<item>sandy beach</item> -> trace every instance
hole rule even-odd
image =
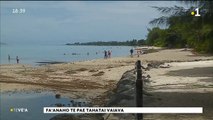
[[[203,114],[166,114],[148,114],[144,117],[148,119],[159,120],[211,120],[213,117],[213,102],[212,104],[213,96],[213,61],[211,60],[209,61],[205,61],[183,62],[178,62],[168,63],[170,67],[169,68],[165,68],[153,69],[147,72],[151,75],[150,82],[150,86],[147,88],[150,94],[152,94],[151,98],[153,99],[144,103],[145,106],[169,107],[203,107]]]
[[[108,91],[112,91],[116,86],[117,83],[120,79],[124,72],[135,68],[135,62],[140,59],[146,68],[148,62],[156,61],[165,63],[164,65],[169,67],[153,69],[145,72],[151,76],[150,80],[149,93],[158,95],[159,101],[143,103],[149,106],[165,105],[165,101],[168,106],[178,106],[174,101],[183,102],[179,105],[203,105],[199,103],[189,101],[187,102],[181,99],[172,99],[168,100],[169,97],[162,93],[171,94],[175,96],[188,96],[187,93],[199,94],[197,99],[199,99],[201,103],[204,101],[206,106],[212,105],[212,97],[205,96],[205,100],[201,99],[203,94],[208,93],[213,94],[213,56],[194,55],[190,50],[186,51],[182,49],[165,49],[157,52],[141,55],[138,58],[136,54],[132,59],[130,56],[105,59],[101,59],[79,62],[58,64],[35,67],[29,65],[17,64],[0,65],[1,72],[0,77],[1,93],[12,92],[41,91],[53,91],[58,94],[72,98],[83,98],[91,102],[95,106],[103,106],[105,102],[109,99],[107,96]],[[157,118],[162,119],[157,115],[148,115],[148,118],[152,119]],[[201,120],[207,120],[205,117],[201,118],[197,117]],[[180,93],[178,94],[172,94],[174,93]],[[117,119],[112,117],[111,119]]]

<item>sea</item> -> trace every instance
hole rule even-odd
[[[82,107],[86,107],[88,106],[88,102],[86,100],[82,99],[72,99],[67,97],[61,96],[60,98],[56,98],[54,93],[49,91],[45,91],[47,92],[11,92],[1,93],[0,95],[1,99],[0,104],[1,104],[0,115],[0,120],[48,120],[57,115],[60,115],[58,114],[52,114],[54,113],[48,114],[44,114],[43,112],[43,108],[46,107],[58,107],[62,105],[62,106],[67,107],[81,107],[75,105],[81,105]]]
[[[20,60],[20,64],[29,64],[35,66],[39,66],[41,62],[68,62],[83,61],[95,59],[104,59],[104,51],[109,49],[112,53],[112,57],[128,56],[131,53],[129,52],[132,47],[128,46],[85,46],[63,45],[42,45],[34,44],[26,45],[6,44],[0,46],[0,64],[16,64],[16,56],[18,56]],[[0,93],[0,101],[1,107],[0,111],[1,115],[0,114],[0,119],[5,120],[11,120],[15,119],[20,120],[39,120],[48,120],[58,114],[43,114],[43,107],[55,107],[56,104],[65,104],[66,107],[69,107],[71,99],[67,98],[56,99],[53,92],[47,91],[48,92],[34,93]],[[19,109],[23,109],[28,111],[26,112],[15,111]],[[8,55],[10,56],[11,60],[8,60]],[[74,101],[79,101],[78,99]]]
[[[130,54],[129,52],[132,47],[130,46],[95,46],[67,45],[57,44],[59,45],[35,45],[37,44],[25,45],[5,44],[0,46],[0,64],[15,64],[16,62],[16,56],[18,56],[20,65],[21,64],[29,64],[34,66],[39,65],[40,65],[40,63],[63,62],[70,62],[83,61],[95,59],[100,59],[104,58],[104,51],[106,50],[110,50],[112,54],[111,53],[111,57],[114,57],[127,56]],[[10,60],[8,60],[8,56],[10,56]]]

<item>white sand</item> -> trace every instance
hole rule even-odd
[[[148,61],[183,61],[206,60],[213,59],[213,56],[206,57],[204,56],[197,56],[193,55],[190,51],[184,51],[181,49],[172,49],[170,50],[164,50],[157,52],[148,54],[140,55],[140,57],[135,56],[132,58],[129,56],[125,57],[121,57],[106,59],[100,59],[88,61],[71,63],[51,65],[43,66],[35,68],[27,65],[18,65],[14,64],[10,65],[0,65],[1,72],[0,75],[0,82],[1,88],[1,92],[11,91],[15,90],[16,91],[22,90],[37,89],[53,90],[70,97],[74,95],[77,97],[83,97],[89,100],[91,100],[105,96],[105,92],[114,88],[116,84],[120,79],[123,73],[128,70],[134,69],[136,60],[142,60],[144,64]],[[165,75],[167,71],[185,69],[196,67],[212,66],[212,61],[201,61],[197,62],[172,63],[168,63],[173,67],[166,69],[167,68],[158,69],[154,69],[148,72],[151,76],[152,84],[156,89],[158,88],[165,87],[164,84],[172,84],[167,87],[177,87],[177,91],[181,91],[178,86],[188,87],[184,84],[194,84],[199,81],[199,85],[205,85],[209,86],[211,83],[204,82],[200,82],[199,79],[205,79],[209,78],[204,76],[198,77],[191,77],[171,76]],[[211,91],[209,87],[206,91]],[[17,86],[14,85],[17,84]]]

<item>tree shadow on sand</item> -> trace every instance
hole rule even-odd
[[[160,120],[192,120],[196,119],[203,120],[211,120],[209,119],[213,118],[213,101],[212,103],[213,97],[213,93],[194,93],[190,92],[186,93],[174,92],[154,92],[150,94],[154,95],[143,102],[144,106],[149,107],[203,107],[203,113],[201,114],[145,114],[145,118],[153,118],[153,119],[157,118]]]
[[[165,74],[166,75],[172,76],[176,76],[191,77],[213,77],[213,67],[196,67],[191,69],[187,69],[177,70],[171,71]]]
[[[205,90],[200,92],[192,92],[191,90],[187,92],[188,91],[181,92],[175,91],[177,92],[166,92],[168,91],[160,92],[156,90],[152,92],[149,92],[153,95],[151,97],[147,97],[147,100],[144,101],[144,106],[149,107],[203,107],[203,113],[201,114],[149,114],[145,114],[145,118],[149,118],[161,120],[212,120],[213,118],[213,92],[205,92]],[[198,81],[207,82],[213,82],[213,67],[196,67],[191,69],[174,70],[167,73],[165,75],[173,76],[188,77],[209,77]],[[173,90],[170,88],[166,88],[169,86],[165,85],[165,89],[169,89]]]

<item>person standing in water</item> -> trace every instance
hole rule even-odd
[[[112,51],[108,50],[108,58],[111,58],[111,52]]]
[[[16,57],[17,65],[19,63],[19,59],[17,55]]]
[[[11,60],[9,53],[8,56],[8,60],[10,64],[10,58]]]
[[[108,55],[106,49],[104,52],[104,59],[107,59]]]
[[[134,52],[132,48],[130,51],[131,57],[133,57],[133,52]]]

